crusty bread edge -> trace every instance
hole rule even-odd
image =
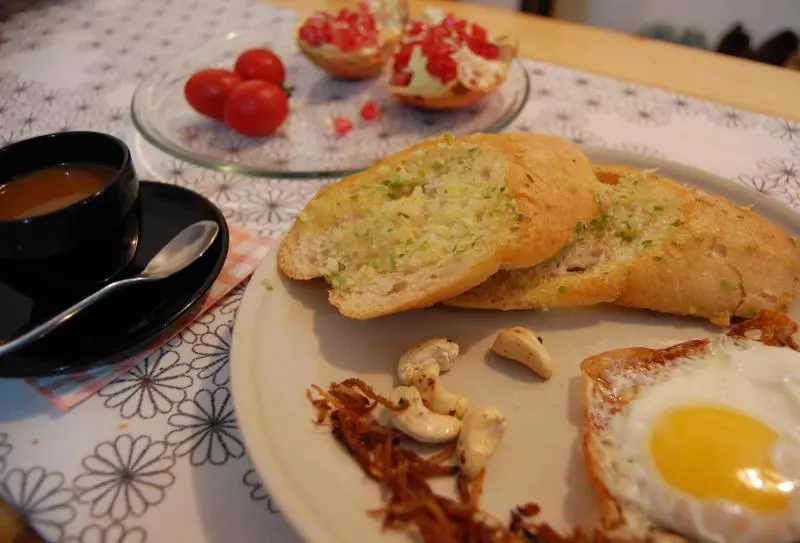
[[[513,243],[495,248],[491,254],[455,276],[430,284],[410,298],[407,292],[385,296],[380,306],[358,307],[348,303],[348,296],[334,288],[330,290],[329,300],[343,315],[357,319],[366,319],[378,317],[410,309],[427,307],[459,295],[484,281],[501,268],[529,266],[553,255],[571,239],[573,227],[571,223],[568,228],[563,224],[545,237],[522,231]],[[505,156],[509,163],[506,184],[524,205],[533,198],[530,192],[541,188],[531,189],[527,182],[531,177],[523,162],[524,150],[520,147],[521,134],[493,135],[476,134],[462,138],[478,146],[486,146]],[[320,276],[316,270],[303,270],[293,261],[293,253],[300,242],[302,228],[297,219],[281,243],[278,256],[279,269],[290,278],[298,280],[312,279]],[[593,195],[593,185],[596,181],[593,175],[575,176],[576,182],[568,188],[559,186],[558,190],[583,189],[582,200],[576,202],[572,209],[576,221],[588,220],[597,214],[598,207]],[[419,149],[433,147],[439,142],[439,138],[431,138],[385,158],[367,170],[355,174],[322,189],[315,198],[336,187],[355,182],[364,174],[382,166],[395,164]],[[585,168],[590,174],[590,164],[581,151],[562,138],[546,136],[562,145],[573,148],[575,154],[570,164],[558,167],[559,175],[567,168]],[[537,218],[538,213],[534,212],[529,216]],[[553,205],[557,206],[563,201],[559,199]]]
[[[669,255],[672,250],[670,246],[674,237],[668,237],[662,245],[652,247],[630,262],[623,273],[627,276],[621,283],[616,299],[606,299],[601,301],[644,310],[702,318],[722,327],[729,325],[731,316],[748,317],[753,309],[747,308],[745,302],[752,304],[757,302],[751,297],[744,297],[744,289],[737,292],[719,291],[715,303],[705,304],[700,309],[692,303],[679,304],[666,292],[647,288],[641,277],[649,258],[662,258]],[[780,249],[780,254],[784,255],[785,274],[795,274],[795,280],[791,286],[782,283],[775,278],[783,287],[772,309],[782,311],[788,309],[797,293],[800,282],[797,278],[800,274],[800,253],[796,248],[787,246]],[[711,198],[718,201],[727,208],[734,209],[737,205],[723,196],[710,195],[653,172],[652,176],[662,183],[686,194],[683,215],[688,223],[700,199]],[[458,299],[445,301],[446,305],[469,309],[521,310],[541,308],[529,303],[506,303],[501,296],[480,298],[470,297],[468,293]],[[613,178],[646,171],[632,166],[602,163],[593,163],[592,168],[600,181],[607,184],[615,184]],[[575,298],[587,289],[572,288],[567,291],[574,295],[569,299],[556,297],[556,303],[546,306],[551,308],[581,305],[594,305],[594,303],[580,303]],[[758,216],[752,224],[768,225],[768,229],[784,230],[766,217]],[[684,267],[682,271],[678,270],[688,285],[693,280],[688,267]],[[732,277],[737,277],[739,266],[729,266]],[[733,304],[723,298],[739,295],[737,303]],[[709,302],[710,298],[702,298],[702,302]]]

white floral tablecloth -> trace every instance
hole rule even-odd
[[[140,366],[67,414],[58,414],[21,381],[0,381],[0,495],[23,513],[48,541],[76,541],[87,543],[298,541],[248,460],[233,410],[227,369],[232,324],[243,289],[239,289]],[[164,155],[144,142],[132,127],[128,105],[137,82],[162,60],[232,29],[262,27],[265,33],[288,32],[294,26],[293,15],[253,0],[3,0],[0,4],[0,146],[40,133],[89,128],[116,134],[132,147],[140,176],[183,185],[204,194],[220,206],[228,220],[264,237],[279,234],[324,181],[243,178],[202,169]],[[621,148],[681,161],[723,175],[800,208],[800,124],[538,62],[524,61],[533,83],[530,102],[509,130],[556,133],[579,143]]]

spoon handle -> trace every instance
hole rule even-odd
[[[125,286],[138,282],[146,281],[147,279],[141,276],[137,276],[111,283],[102,288],[25,333],[5,343],[0,343],[0,358],[23,347],[50,332],[65,322],[84,309],[101,299]]]

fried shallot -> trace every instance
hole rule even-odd
[[[566,537],[559,534],[545,523],[538,523],[531,520],[540,510],[536,504],[525,504],[512,511],[510,524],[506,526],[480,509],[479,502],[485,471],[470,485],[452,460],[455,448],[452,443],[426,459],[401,444],[402,435],[398,430],[380,424],[372,414],[379,404],[392,411],[403,410],[358,379],[351,378],[338,383],[332,383],[327,391],[313,384],[306,394],[317,410],[316,425],[329,425],[334,436],[360,465],[366,474],[385,488],[389,497],[387,506],[368,512],[372,515],[382,517],[384,529],[415,528],[424,543],[495,543],[518,542],[559,543],[584,543],[588,540],[579,532]],[[455,479],[458,500],[435,493],[428,480],[438,477],[451,477]]]

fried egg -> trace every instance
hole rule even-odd
[[[726,338],[716,342],[701,356],[683,359],[634,375],[625,372],[611,378],[610,386],[635,395],[623,409],[610,414],[601,438],[604,450],[600,463],[605,483],[634,530],[645,534],[653,524],[693,540],[720,543],[789,543],[800,540],[800,354],[787,347],[769,347],[755,341],[734,341]]]

